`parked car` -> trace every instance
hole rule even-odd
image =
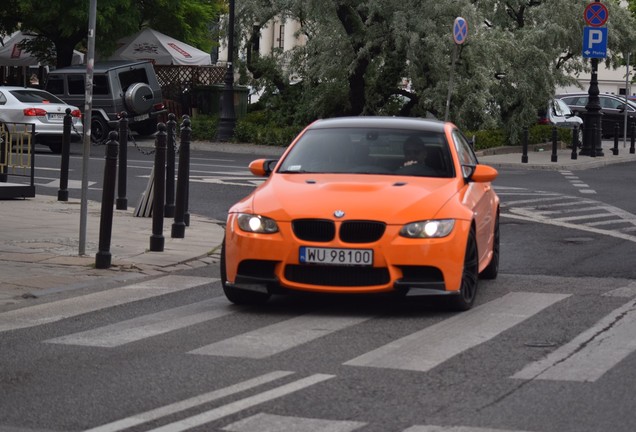
[[[621,137],[624,129],[625,107],[627,110],[628,124],[634,121],[636,114],[636,103],[628,100],[626,106],[624,97],[610,94],[600,94],[599,97],[601,109],[601,124],[603,137],[614,137],[616,123],[618,123]],[[556,98],[563,100],[572,110],[575,114],[584,117],[589,98],[588,93],[570,93],[557,95]]]
[[[72,122],[71,139],[80,139],[83,132],[82,119],[81,113],[78,107],[70,105],[48,92],[40,89],[15,86],[0,86],[0,123],[6,124],[9,130],[15,130],[14,124],[22,124],[35,125],[35,142],[48,146],[53,153],[61,153],[63,130],[63,121],[67,108],[71,110]]]
[[[454,124],[435,120],[392,117],[350,117],[315,121],[299,134],[279,160],[258,159],[248,164],[252,174],[268,178],[248,196],[230,208],[221,253],[220,269],[224,293],[230,301],[239,304],[265,302],[272,294],[296,291],[357,294],[384,293],[445,296],[455,310],[469,310],[476,298],[479,277],[496,278],[499,264],[499,199],[490,184],[498,174],[494,168],[479,164],[472,147]]]
[[[557,126],[558,127],[571,129],[578,128],[577,137],[579,145],[582,143],[583,131],[583,120],[573,112],[565,102],[559,99],[551,99],[548,103],[545,109],[540,109],[538,112],[538,123],[540,124]]]
[[[142,135],[150,135],[156,132],[157,124],[156,116],[165,112],[161,90],[152,63],[148,62],[109,61],[95,64],[93,72],[93,91],[91,121],[91,140],[100,142],[106,139],[110,130],[116,128],[122,111],[127,113],[130,129]],[[86,70],[85,64],[55,70],[49,73],[45,88],[66,102],[85,108]]]

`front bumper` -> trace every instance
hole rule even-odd
[[[429,239],[412,239],[398,236],[400,226],[387,226],[384,234],[377,242],[360,244],[344,243],[337,238],[327,243],[301,241],[292,233],[291,223],[278,223],[280,232],[273,234],[262,234],[246,233],[239,228],[233,215],[229,215],[225,242],[226,286],[253,291],[274,293],[281,289],[333,293],[379,293],[396,291],[427,295],[457,294],[461,285],[465,248],[470,225],[469,221],[457,221],[452,233],[445,238]],[[299,260],[299,250],[301,246],[372,249],[374,254],[373,266],[303,264]]]

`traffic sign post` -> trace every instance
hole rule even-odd
[[[583,58],[603,58],[607,57],[607,38],[608,32],[606,27],[584,27],[583,40]]]
[[[453,27],[453,39],[455,43],[452,56],[451,68],[449,78],[449,85],[446,104],[445,116],[444,120],[448,122],[453,83],[454,71],[458,48],[458,46],[463,44],[467,40],[468,30],[468,23],[463,17],[457,17],[454,22]]]
[[[598,0],[587,5],[584,11],[584,20],[587,26],[584,28],[582,53],[584,58],[591,58],[591,77],[584,123],[583,145],[579,154],[591,156],[604,156],[601,139],[601,119],[598,80],[598,59],[607,57],[607,44],[608,34],[605,25],[609,17],[609,13],[605,5]]]

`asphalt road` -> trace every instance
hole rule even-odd
[[[636,203],[633,197],[634,165],[626,164],[570,173],[555,171],[501,170],[494,187],[502,199],[502,254],[499,279],[481,282],[477,308],[462,314],[448,313],[440,302],[429,298],[299,296],[277,297],[263,307],[236,307],[224,300],[216,264],[155,280],[146,285],[115,288],[100,296],[90,289],[47,307],[48,314],[60,309],[58,322],[0,333],[0,432],[100,430],[105,431],[198,431],[283,432],[287,431],[530,432],[636,431],[636,402],[633,397],[636,369],[633,335],[636,330],[636,266],[631,265],[636,239]],[[227,207],[250,191],[256,181],[245,169],[254,154],[212,152],[192,152],[190,211],[223,220]],[[132,203],[146,185],[153,157],[129,152],[129,199]],[[55,195],[56,157],[43,151],[37,154],[37,192]],[[111,301],[126,290],[156,288],[157,296],[111,308]],[[89,198],[100,200],[103,156],[92,156]],[[42,313],[30,307],[12,315],[0,314],[0,326]],[[80,154],[73,152],[70,179],[78,180]],[[74,316],[66,318],[63,312],[71,310]]]

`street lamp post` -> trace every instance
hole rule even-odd
[[[219,124],[217,132],[217,139],[220,141],[229,141],[233,136],[236,123],[236,116],[234,106],[234,90],[233,86],[234,76],[233,66],[234,38],[234,0],[229,0],[229,16],[227,53],[228,51],[227,63],[227,67],[225,75],[225,84],[222,96],[221,111]]]
[[[601,136],[602,136],[601,127],[601,110],[599,94],[598,77],[598,58],[591,58],[591,75],[590,86],[588,90],[588,102],[586,106],[586,111],[584,125],[583,145],[580,154],[590,156],[604,156],[602,148]],[[595,2],[600,2],[600,0],[595,0]]]

